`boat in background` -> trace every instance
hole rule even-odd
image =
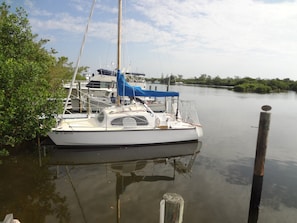
[[[98,69],[98,74],[92,74],[89,81],[77,81],[73,87],[72,85],[70,103],[67,110],[69,113],[76,112],[99,112],[102,108],[110,106],[114,103],[113,98],[115,98],[116,92],[116,78],[115,74],[111,71],[103,69]],[[68,91],[70,90],[71,83],[63,84],[64,89]]]
[[[115,97],[117,94],[116,79],[116,75],[115,71],[107,70],[102,68],[97,70],[98,74],[92,74],[89,81],[78,81],[72,88],[71,98],[67,109],[69,113],[74,112],[94,112],[98,113],[102,108],[110,106],[115,103]],[[147,88],[145,77],[145,74],[139,73],[125,72],[124,75],[128,83],[132,86],[137,86],[143,89]],[[165,110],[165,105],[164,101],[157,101],[156,98],[148,97],[142,97],[141,100],[145,102],[153,111],[157,112],[161,112]],[[122,99],[126,105],[130,103],[130,97],[126,97]],[[70,88],[70,83],[68,83],[62,85],[68,92]]]

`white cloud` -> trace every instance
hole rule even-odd
[[[245,75],[261,73],[275,74],[285,72],[292,75],[297,73],[297,67],[292,59],[297,57],[297,1],[275,2],[271,4],[259,1],[247,0],[212,0],[208,1],[202,0],[129,0],[124,2],[123,39],[133,48],[138,54],[135,58],[135,63],[142,64],[145,70],[149,73],[153,66],[146,67],[149,61],[160,60],[165,58],[163,68],[171,73],[185,71],[192,75],[196,70],[199,63],[199,73],[207,73],[214,74],[223,73],[231,75],[245,73]],[[49,9],[35,7],[31,0],[26,0],[32,11],[30,22],[37,33],[41,32],[45,35],[52,36],[59,42],[58,35],[82,37],[84,32],[91,3],[81,0],[71,0],[68,5],[76,4],[74,11],[69,10],[54,12]],[[114,44],[116,40],[117,24],[117,1],[100,0],[96,4],[96,8],[89,29],[88,38],[93,38],[98,43],[102,40]]]
[[[44,9],[37,8],[35,4],[34,4],[32,0],[25,0],[24,3],[25,7],[27,8],[30,13],[30,16],[47,16],[45,17],[52,16],[53,14],[53,13],[48,11]]]
[[[72,33],[78,33],[80,34],[84,32],[86,24],[86,19],[81,17],[75,17],[68,14],[58,14],[46,20],[35,19],[37,18],[32,18],[30,21],[32,25],[33,26],[39,30],[61,30]]]
[[[276,51],[283,53],[291,53],[297,51],[297,46],[295,42],[297,35],[297,6],[296,2],[287,2],[279,4],[268,4],[247,0],[234,1],[230,0],[220,1],[207,1],[209,2],[195,0],[181,1],[174,0],[170,1],[147,1],[141,0],[136,2],[136,8],[146,15],[149,20],[161,30],[165,29],[172,37],[171,39],[181,44],[179,48],[185,50],[194,49],[198,50],[211,49],[215,51],[234,52],[258,51],[263,53]]]
[[[71,0],[70,4],[68,5],[73,7],[78,11],[83,12],[90,8],[91,1],[77,0]]]

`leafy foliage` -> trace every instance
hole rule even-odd
[[[50,75],[48,79],[48,81],[55,85],[56,83],[61,84],[62,81],[71,80],[74,72],[75,70],[72,65],[74,64],[72,62],[68,62],[68,58],[62,56],[57,59],[54,64],[55,65],[50,68]],[[78,70],[78,74],[76,78],[78,80],[86,80],[84,79],[86,78],[81,75],[80,74],[88,69],[88,67],[79,67]]]
[[[3,3],[0,7],[0,90],[0,145],[3,146],[7,145],[14,146],[24,141],[33,139],[38,135],[46,135],[49,130],[53,125],[55,121],[51,116],[52,113],[57,112],[61,109],[62,105],[60,101],[49,101],[50,98],[60,98],[60,92],[57,86],[51,85],[50,78],[50,72],[56,61],[52,54],[42,47],[48,40],[42,40],[36,41],[37,35],[32,34],[27,15],[22,8],[16,10],[15,14],[10,12],[10,7]]]
[[[245,83],[241,84],[234,86],[234,91],[241,92],[247,92],[264,93],[270,93],[272,90],[272,88],[263,84],[259,83]]]

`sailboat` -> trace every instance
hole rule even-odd
[[[164,92],[160,91],[144,90],[136,86],[132,86],[126,82],[125,78],[121,71],[121,26],[122,0],[119,0],[118,34],[117,73],[117,101],[116,105],[104,108],[100,113],[83,118],[63,119],[59,120],[54,128],[47,134],[55,144],[59,146],[106,146],[139,145],[159,144],[180,142],[195,141],[199,140],[203,134],[201,123],[194,123],[192,118],[183,119],[181,112],[178,107],[179,97],[179,93],[168,91]],[[142,101],[137,97],[161,97],[172,98],[175,103],[171,103],[171,109],[173,112],[167,112],[157,113],[152,110]],[[128,105],[122,104],[120,98],[129,96],[133,101]]]

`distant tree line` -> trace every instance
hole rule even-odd
[[[151,78],[147,79],[148,81],[155,82],[157,81],[162,84],[168,84],[173,85],[178,82],[182,82],[183,84],[194,85],[201,85],[211,87],[224,87],[232,89],[237,92],[265,93],[280,92],[291,90],[297,92],[297,81],[290,80],[289,78],[281,79],[278,78],[274,79],[265,79],[246,77],[242,78],[238,77],[230,78],[232,77],[222,78],[218,76],[212,77],[209,75],[203,74],[198,77],[191,78],[185,79],[180,75],[167,75],[165,78],[162,74],[161,78]]]

